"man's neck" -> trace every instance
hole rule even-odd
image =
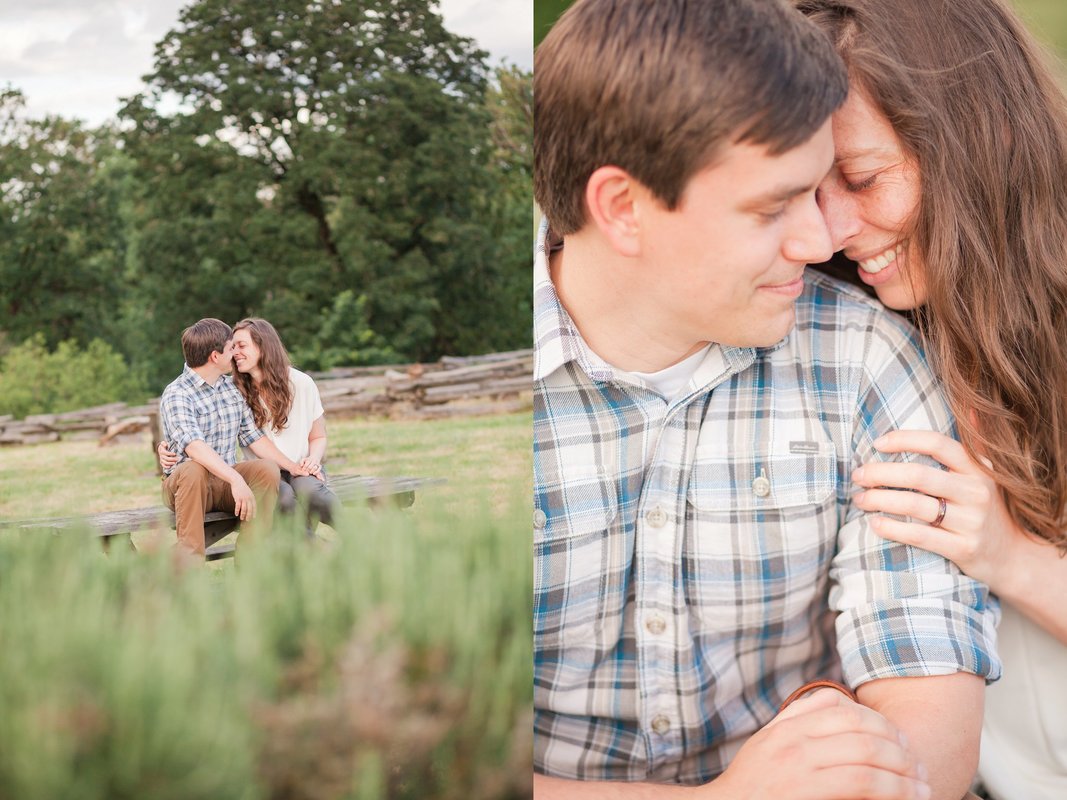
[[[580,232],[566,238],[566,247],[550,256],[549,269],[558,297],[588,345],[597,355],[616,368],[631,372],[654,373],[678,363],[707,345],[707,341],[679,342],[665,337],[653,311],[644,306],[643,298],[628,290],[625,278],[627,271],[641,268],[629,259],[621,257],[594,236]]]
[[[223,373],[209,363],[198,367],[191,367],[190,369],[202,378],[208,385],[213,386]]]

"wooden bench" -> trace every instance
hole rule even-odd
[[[40,518],[0,522],[0,529],[39,529],[57,531],[89,525],[107,548],[114,537],[127,536],[136,531],[145,530],[173,529],[175,522],[174,512],[162,506],[105,512],[77,517],[55,518]],[[328,484],[343,505],[365,499],[372,506],[389,504],[402,508],[413,506],[416,490],[445,483],[447,479],[410,477],[387,478],[355,475],[329,476]],[[233,555],[236,546],[232,543],[217,543],[238,528],[239,520],[229,512],[216,511],[205,514],[205,534],[206,556],[209,561]]]

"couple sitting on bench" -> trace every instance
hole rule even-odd
[[[205,551],[204,515],[210,511],[228,511],[258,531],[270,530],[276,505],[283,512],[294,511],[299,499],[306,503],[307,531],[311,533],[317,519],[330,524],[338,500],[325,483],[322,461],[327,444],[322,404],[316,385],[309,376],[293,368],[274,326],[262,319],[244,319],[233,328],[216,318],[202,319],[182,332],[182,346],[185,364],[182,374],[166,387],[159,405],[164,439],[157,448],[164,471],[163,496],[165,504],[175,512],[178,546],[182,553],[201,558]],[[247,459],[236,463],[236,444],[241,444]]]

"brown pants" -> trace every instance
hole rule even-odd
[[[204,515],[210,511],[235,512],[235,503],[229,483],[215,476],[197,462],[187,460],[176,467],[164,480],[162,487],[164,504],[175,512],[178,544],[194,554],[203,555],[205,550]],[[252,525],[256,531],[268,531],[271,527],[278,494],[280,471],[275,463],[259,459],[237,463],[234,468],[244,479],[256,497],[256,513]]]

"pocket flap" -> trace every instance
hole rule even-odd
[[[832,453],[822,452],[758,455],[752,454],[739,459],[720,453],[705,454],[698,451],[690,479],[687,496],[693,506],[702,511],[777,509],[822,504],[835,488],[836,459]]]

